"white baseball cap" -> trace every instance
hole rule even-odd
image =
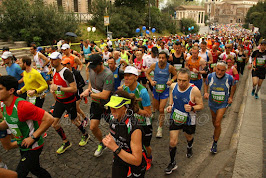
[[[62,57],[61,53],[57,52],[53,52],[49,57],[51,59],[62,59]]]
[[[70,46],[67,44],[63,44],[61,48],[62,50],[69,49],[70,49]]]
[[[5,51],[1,57],[3,58],[1,59],[6,59],[13,56],[11,52],[7,51]]]
[[[137,76],[139,75],[138,69],[134,68],[136,67],[131,66],[127,66],[125,69],[124,73],[127,74],[125,73],[132,74],[133,74]]]

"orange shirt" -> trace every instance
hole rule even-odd
[[[73,68],[77,69],[77,65],[74,60],[74,56],[72,55],[71,55],[68,57],[65,55],[61,58],[64,60],[66,58],[69,58],[70,60],[71,67],[75,67]]]
[[[192,74],[191,75],[191,79],[193,80],[197,80],[201,79],[201,76],[199,72],[197,75],[197,76],[194,75],[197,73],[193,73],[193,68],[194,68],[199,71],[200,67],[200,61],[201,57],[199,56],[198,55],[198,59],[195,61],[192,60],[192,56],[190,56],[188,61],[187,64],[188,67]],[[196,77],[193,77],[194,76]]]

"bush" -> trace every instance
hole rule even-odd
[[[190,19],[184,18],[182,19],[181,20],[181,29],[184,34],[194,33],[198,33],[200,28],[193,19]],[[194,29],[189,31],[188,28],[191,27],[194,26]]]
[[[52,44],[53,40],[63,38],[66,32],[70,31],[78,34],[77,29],[78,24],[75,20],[73,15],[62,14],[63,12],[59,12],[55,6],[49,5],[45,5],[42,0],[36,0],[32,2],[27,1],[23,0],[3,0],[1,8],[0,13],[3,14],[3,19],[0,23],[1,29],[1,38],[6,39],[12,39],[18,41],[20,40],[27,41],[28,44],[34,41],[42,45]]]

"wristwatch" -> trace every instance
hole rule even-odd
[[[191,110],[192,111],[194,111],[194,107],[192,105]]]
[[[60,91],[61,89],[62,88],[58,86],[57,89],[57,91]]]
[[[121,151],[121,147],[119,147],[113,152],[118,155]]]
[[[36,138],[35,136],[34,138],[34,135],[29,136],[36,141],[38,141],[40,137]]]
[[[89,95],[88,96],[90,97],[92,93],[93,92],[89,92]]]

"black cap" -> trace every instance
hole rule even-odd
[[[9,51],[9,47],[5,47],[7,46],[3,47],[3,49],[1,50],[5,51]]]
[[[97,65],[101,65],[102,61],[103,63],[102,57],[98,54],[94,54],[90,56],[90,63],[89,68],[93,69],[97,67]]]
[[[260,44],[266,44],[266,40],[264,39],[263,39]]]

